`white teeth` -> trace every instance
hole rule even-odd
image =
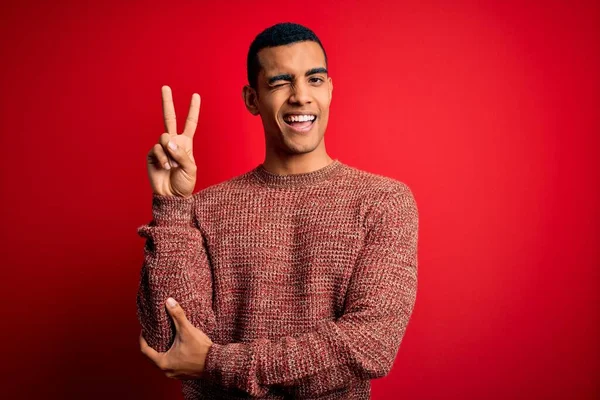
[[[316,118],[315,117],[314,115],[293,115],[285,118],[286,121],[291,122],[297,122],[312,121]]]

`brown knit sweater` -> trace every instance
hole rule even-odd
[[[189,399],[236,399],[254,397],[273,399],[369,399],[370,380],[387,375],[391,369],[414,306],[417,288],[418,211],[412,192],[406,184],[388,177],[366,172],[335,160],[330,164],[314,172],[286,176],[272,174],[260,165],[248,172],[200,191],[188,198],[153,195],[153,221],[138,228],[139,235],[147,239],[137,301],[138,317],[148,344],[161,353],[169,349],[174,337],[174,327],[165,309],[165,301],[170,295],[180,303],[191,323],[207,334],[214,343],[207,356],[205,378],[182,381],[184,398]]]

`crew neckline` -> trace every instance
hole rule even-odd
[[[316,184],[325,181],[333,175],[337,171],[341,169],[343,163],[337,159],[333,159],[329,164],[317,170],[305,173],[281,175],[270,172],[264,168],[262,163],[257,166],[252,172],[254,177],[263,185],[274,187],[287,187],[291,188],[296,187],[301,187]]]

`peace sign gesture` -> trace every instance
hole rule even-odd
[[[196,92],[192,96],[190,106],[184,129],[182,134],[177,134],[175,110],[170,86],[162,86],[162,98],[164,121],[166,132],[161,135],[158,142],[149,152],[147,158],[147,165],[148,173],[153,192],[160,195],[187,197],[191,196],[195,187],[197,169],[193,154],[193,140],[198,121],[200,102],[200,96]]]

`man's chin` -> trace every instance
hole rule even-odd
[[[323,138],[316,126],[307,134],[299,134],[286,126],[279,126],[278,131],[267,133],[266,137],[270,144],[287,154],[303,154],[311,152],[318,148]]]
[[[287,154],[302,154],[309,153],[315,150],[319,147],[320,141],[315,140],[314,137],[297,138],[295,135],[292,137],[286,136],[284,133],[282,136],[282,145],[285,150]]]

